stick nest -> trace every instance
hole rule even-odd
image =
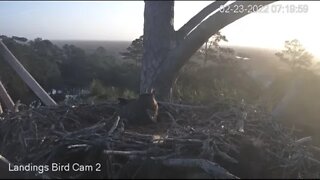
[[[309,137],[297,140],[292,129],[288,128],[273,120],[262,108],[241,103],[229,103],[217,102],[209,106],[196,106],[176,104],[164,102],[159,102],[159,123],[143,126],[128,126],[118,115],[118,104],[110,101],[94,105],[85,104],[74,106],[43,107],[23,110],[17,113],[8,113],[0,116],[0,153],[14,164],[48,165],[50,167],[54,162],[63,165],[74,163],[92,165],[94,171],[51,170],[42,172],[36,171],[29,171],[26,176],[36,176],[42,178],[204,178],[307,178],[320,178],[319,148],[312,146]]]

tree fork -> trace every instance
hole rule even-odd
[[[142,61],[142,69],[140,79],[140,93],[145,92],[155,87],[160,97],[168,97],[171,88],[180,70],[183,66],[198,49],[213,35],[226,26],[250,13],[249,12],[237,13],[233,12],[225,13],[216,10],[227,3],[225,1],[216,1],[210,4],[187,22],[180,30],[175,31],[173,27],[174,13],[174,2],[172,1],[163,2],[157,1],[145,1],[144,22],[144,39],[143,43],[144,49]],[[260,8],[276,1],[237,1],[231,4],[240,6],[259,5]],[[215,11],[216,11],[213,15],[209,15]]]
[[[218,11],[212,15],[210,15],[207,19],[202,22],[193,30],[180,42],[178,46],[174,47],[168,54],[166,58],[161,65],[161,68],[157,68],[157,79],[154,81],[164,85],[166,81],[169,83],[174,81],[172,79],[170,82],[168,78],[176,78],[179,71],[183,66],[198,49],[213,35],[226,26],[232,23],[250,13],[247,12],[245,13],[223,13]],[[276,1],[258,1],[253,2],[249,1],[238,1],[232,4],[238,5],[242,5],[246,6],[253,3],[257,5],[261,5],[260,8]],[[169,91],[166,91],[165,94],[169,94]]]

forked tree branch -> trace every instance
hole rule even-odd
[[[219,8],[223,5],[227,3],[229,1],[215,1],[207,6],[194,16],[185,24],[176,32],[178,36],[178,39],[181,40],[187,36],[192,30],[193,29],[204,20],[204,18]]]
[[[163,83],[167,83],[168,79],[170,79],[177,74],[180,69],[201,46],[213,35],[226,26],[232,23],[250,13],[247,12],[239,13],[232,12],[224,13],[219,11],[209,17],[205,20],[184,39],[181,41],[180,45],[175,48],[171,50],[167,58],[162,65],[161,69],[167,69],[164,71],[158,71],[159,75],[156,81],[161,84]],[[246,7],[249,5],[256,5],[260,7],[265,6],[276,1],[238,1],[232,4],[234,6],[242,6]]]

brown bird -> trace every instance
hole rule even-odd
[[[149,93],[140,94],[138,98],[136,99],[130,99],[118,98],[120,107],[120,117],[126,119],[129,124],[137,125],[141,125],[148,124],[153,122],[155,123],[157,122],[158,110],[158,104],[155,98],[155,91],[153,90]]]

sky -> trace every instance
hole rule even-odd
[[[143,34],[143,21],[144,1],[33,1],[0,1],[0,34],[11,36],[20,36],[32,39],[38,37],[51,40],[114,40],[131,41]],[[282,5],[283,8],[287,5],[305,5],[308,9],[307,13],[275,13],[270,10],[266,13],[258,13],[250,14],[225,27],[221,31],[229,40],[228,44],[233,45],[249,46],[271,48],[283,48],[285,40],[298,39],[306,49],[316,56],[320,56],[319,36],[320,28],[318,17],[320,17],[320,2],[304,1],[284,1],[271,4],[270,6]],[[193,16],[212,1],[175,1],[175,17],[174,22],[176,31]]]

